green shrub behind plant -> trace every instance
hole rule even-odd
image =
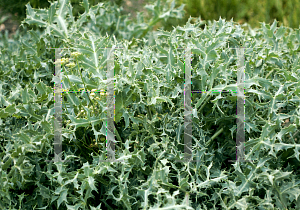
[[[183,22],[185,22],[190,16],[195,17],[201,16],[202,20],[218,20],[220,16],[228,21],[232,18],[237,22],[246,23],[250,24],[252,28],[260,27],[260,22],[265,22],[271,24],[276,19],[285,26],[293,28],[299,28],[300,23],[299,20],[300,2],[295,0],[279,0],[277,1],[269,0],[204,0],[179,0],[176,5],[186,4],[185,8],[186,14],[185,18]]]

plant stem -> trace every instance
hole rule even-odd
[[[147,106],[148,111],[149,115],[150,122],[152,119],[152,115],[151,110],[149,106]]]
[[[223,128],[220,129],[220,130],[216,132],[206,144],[208,146],[212,140],[213,141],[223,130]]]
[[[115,126],[115,130],[116,136],[119,142],[122,142],[122,140],[116,128],[116,124]]]
[[[185,190],[177,186],[173,185],[174,186],[168,185],[160,181],[158,181],[159,184],[164,185],[166,186],[174,189],[178,189],[186,193],[187,194],[189,193]]]
[[[200,108],[198,112],[201,112],[204,107],[210,99],[212,95],[209,95],[209,96],[205,101]]]
[[[70,84],[71,88],[75,91],[75,89],[70,80],[69,77],[67,77],[68,81]],[[66,73],[66,70],[64,66],[63,67]]]
[[[77,57],[76,56],[76,61],[79,73],[80,73],[81,78],[84,85],[85,90],[87,90],[86,85],[83,79],[82,73],[79,67],[79,65]],[[89,94],[87,94],[90,102],[91,102],[93,109],[94,113],[95,112],[94,108],[94,104],[92,100],[90,99]]]

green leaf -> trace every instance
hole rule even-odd
[[[226,42],[222,41],[221,42],[218,38],[218,40],[211,43],[206,49],[206,53],[210,53],[213,49],[215,52],[215,49],[221,47],[222,45],[226,45]]]
[[[23,89],[21,94],[22,96],[23,103],[26,104],[29,102],[29,98],[28,89],[26,88],[27,89]]]
[[[43,95],[47,93],[47,89],[45,83],[44,85],[43,81],[41,81],[35,85],[36,89],[40,92],[37,94],[42,95]]]
[[[5,112],[11,114],[17,113],[17,112],[18,109],[16,109],[16,105],[14,103],[13,105],[9,105],[9,106],[5,108]]]
[[[282,136],[283,136],[288,133],[290,132],[294,132],[297,128],[295,125],[291,124],[289,126],[282,129],[277,135],[277,136],[281,142],[282,138]]]
[[[67,76],[71,82],[83,84],[82,79],[81,81],[80,77],[73,75],[67,75]]]
[[[125,122],[125,126],[124,131],[127,127],[128,129],[129,123],[129,115],[126,109],[123,109],[123,115]]]
[[[37,183],[38,188],[39,186],[39,191],[40,195],[44,197],[45,198],[49,199],[51,198],[50,194],[51,196],[51,193],[49,189],[43,185],[38,182]]]
[[[0,112],[0,118],[3,118],[4,119],[8,117],[9,116],[11,115],[8,113],[7,114],[3,108]]]
[[[273,23],[270,28],[270,30],[274,33],[277,27],[277,23],[278,23],[276,19],[273,21]]]
[[[132,117],[130,118],[133,123],[138,124],[144,124],[144,121],[136,117]]]
[[[215,50],[211,50],[213,51],[209,51],[211,52],[207,54],[207,61],[215,61],[215,60],[217,57],[217,52]]]
[[[91,210],[97,210],[101,209],[101,203],[96,207],[90,206]]]
[[[37,56],[41,56],[45,51],[46,50],[45,45],[46,47],[44,40],[41,38],[39,42],[37,44]]]
[[[83,6],[85,10],[86,13],[90,12],[89,11],[89,4],[88,0],[83,0]]]
[[[193,117],[197,118],[198,120],[199,118],[197,115],[197,109],[193,109],[192,111]]]
[[[9,159],[4,163],[3,163],[1,168],[3,169],[1,170],[5,170],[12,164],[12,160],[13,160],[10,156]]]
[[[167,102],[171,104],[173,108],[174,106],[174,105],[172,101],[167,97],[163,96],[159,97],[153,97],[151,100],[151,101],[149,105],[153,105],[158,104],[163,102]]]
[[[273,37],[273,33],[271,29],[269,29],[269,26],[264,23],[263,22],[262,27],[263,31],[267,38],[272,38]],[[272,25],[274,27],[275,20]],[[275,28],[272,29],[275,30]]]
[[[281,39],[285,33],[286,31],[286,30],[282,25],[277,31],[275,35],[275,36],[277,39]]]
[[[73,105],[78,107],[80,104],[79,100],[78,99],[74,93],[67,93],[67,98],[69,102]]]
[[[256,128],[257,126],[256,125],[250,122],[245,122],[245,127],[248,133],[250,133],[250,130],[252,130],[258,132],[260,131]]]
[[[71,206],[71,205],[66,204],[66,205],[68,209],[69,210],[77,210],[82,209],[86,206],[82,206],[84,205],[80,202],[81,203],[76,203],[76,204]]]
[[[168,65],[169,63],[170,67],[173,67],[175,64],[175,58],[173,54],[173,50],[175,50],[171,47],[170,47],[168,55]]]
[[[35,11],[34,11],[29,3],[25,6],[27,7],[26,13],[28,14],[29,18],[26,18],[25,21],[29,24],[38,25],[36,26],[43,27],[47,25],[47,23],[45,21],[41,20],[39,16],[37,16]]]
[[[30,144],[31,143],[31,139],[30,138],[27,134],[24,133],[20,133],[16,135],[21,139],[19,140],[21,140],[26,144]]]
[[[41,122],[42,126],[45,131],[49,133],[51,133],[53,130],[53,128],[50,123],[44,120],[42,121]]]
[[[48,10],[48,20],[49,24],[52,24],[53,23],[56,12],[56,10],[57,2],[53,2],[55,3],[51,3],[50,8]]]
[[[88,176],[88,180],[89,186],[90,188],[98,193],[97,188],[95,186],[95,181],[94,177]]]
[[[68,189],[66,189],[61,192],[59,197],[57,201],[57,208],[59,208],[59,206],[60,206],[62,202],[64,202],[69,203],[67,201]]]
[[[6,98],[4,98],[3,95],[0,94],[0,105],[8,106],[12,104],[4,99]]]
[[[101,121],[101,119],[95,117],[91,117],[90,120],[85,119],[81,118],[75,118],[74,116],[70,115],[67,114],[67,115],[71,121],[71,123],[69,125],[73,126],[74,124],[75,128],[84,127],[88,127],[90,124],[91,123],[95,125],[99,124]]]

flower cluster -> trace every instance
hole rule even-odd
[[[66,64],[67,67],[72,68],[76,66],[77,65],[73,62]]]
[[[101,91],[100,94],[100,95],[104,96],[105,94],[105,90],[103,89],[99,90]]]
[[[96,89],[92,89],[90,95],[91,98],[93,99],[93,98],[97,100],[101,100],[100,99],[95,93],[97,90]],[[106,95],[107,97],[108,93],[105,93],[105,90],[103,89],[101,89],[100,92],[100,96],[104,96]],[[104,97],[100,97],[102,98]]]
[[[64,64],[69,62],[69,58],[61,58],[61,60],[56,61],[55,64],[59,64],[64,65]]]
[[[95,97],[95,92],[93,92],[97,90],[95,89],[90,90],[92,91],[90,94],[90,95],[92,98]]]
[[[74,52],[70,54],[72,55],[71,56],[75,58],[79,56],[80,55],[82,54],[79,52]]]

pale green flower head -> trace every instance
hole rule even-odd
[[[69,63],[65,65],[70,68],[73,68],[77,65],[73,62]]]
[[[79,52],[74,52],[70,54],[72,55],[71,56],[75,58],[79,56],[80,55],[82,54]]]
[[[69,58],[61,58],[61,60],[56,61],[55,64],[59,64],[63,65],[69,62]]]
[[[104,96],[105,94],[105,90],[103,89],[100,90],[100,95]]]

